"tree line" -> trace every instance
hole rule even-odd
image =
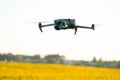
[[[98,67],[102,67],[113,68],[120,68],[120,61],[112,60],[114,61],[103,61],[102,58],[98,59],[94,56],[92,60],[90,61],[85,61],[81,60],[73,61],[73,64],[76,65],[90,66]]]
[[[21,62],[34,63],[59,63],[63,64],[65,60],[65,57],[63,56],[57,55],[59,54],[52,55],[48,55],[43,58],[41,58],[41,56],[37,54],[32,56],[26,55],[22,55],[18,54],[20,55],[16,54],[18,55],[14,55],[11,53],[7,53],[1,54],[0,52],[0,61],[14,62]]]
[[[72,65],[76,65],[81,66],[79,65],[86,66],[90,66],[101,67],[116,68],[120,68],[120,61],[114,61],[116,60],[112,61],[103,61],[102,58],[98,59],[95,57],[92,58],[94,59],[90,61],[78,60],[67,60],[66,61],[65,56],[61,55],[63,56],[56,54],[47,55],[43,58],[41,58],[41,56],[37,54],[32,56],[24,55],[14,55],[11,53],[2,53],[4,54],[0,53],[0,61],[14,62],[18,62],[31,63],[47,63],[51,64],[49,63],[56,64],[63,64]]]

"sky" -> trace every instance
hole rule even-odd
[[[52,54],[58,54],[63,55],[67,58],[65,59],[84,60],[92,60],[95,55],[98,59],[101,58],[104,60],[120,60],[120,35],[119,37],[120,31],[120,4],[119,6],[120,2],[119,0],[0,0],[0,52],[2,53],[11,52],[14,54],[21,54],[30,55],[39,54],[44,57],[45,55]],[[43,24],[49,23],[53,23],[54,19],[62,19],[65,18],[75,19],[78,26],[79,25],[91,26],[92,23],[96,25],[95,27],[95,31],[87,29],[83,29],[79,28],[77,33],[78,34],[74,35],[74,30],[66,30],[56,31],[53,26],[45,28],[43,28],[43,33],[41,33],[36,22],[44,22]]]

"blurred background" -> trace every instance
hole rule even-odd
[[[42,56],[40,57],[44,57],[47,55],[51,54],[55,54],[64,55],[66,59],[73,60],[92,60],[94,56],[99,59],[100,58],[102,58],[102,60],[120,60],[120,35],[119,37],[120,31],[120,14],[120,4],[119,6],[120,1],[118,0],[0,0],[0,52],[1,54],[5,53],[9,53],[9,52],[15,55],[20,54],[34,56],[32,55],[38,54]],[[52,27],[43,28],[43,33],[41,33],[38,27],[37,23],[34,24],[33,22],[40,22],[53,23],[54,19],[62,19],[64,18],[69,18],[74,19],[76,20],[76,24],[79,25],[91,26],[91,23],[96,24],[95,29],[95,31],[84,29],[78,29],[78,31],[76,35],[74,35],[74,30],[71,30],[55,31],[52,25]]]

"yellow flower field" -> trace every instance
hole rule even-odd
[[[14,63],[4,62],[0,62],[0,80],[120,80],[120,69],[97,68],[93,67],[77,66],[64,65],[56,64],[38,64],[22,63],[18,63],[12,62]]]

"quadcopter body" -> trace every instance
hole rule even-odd
[[[60,30],[73,29],[75,30],[75,34],[74,32],[75,35],[77,31],[77,28],[81,28],[92,29],[94,30],[94,26],[96,25],[92,24],[91,27],[83,26],[79,26],[75,24],[75,19],[55,19],[54,22],[55,23],[43,25],[41,24],[43,23],[39,22],[39,25],[38,25],[41,32],[43,32],[42,29],[42,27],[53,26],[54,26],[55,30]]]

